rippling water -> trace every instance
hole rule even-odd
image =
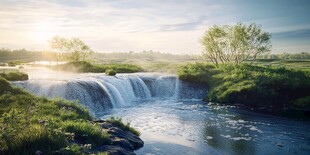
[[[134,107],[115,109],[101,118],[106,118],[112,116],[121,117],[142,133],[141,137],[146,145],[135,153],[140,154],[208,154],[279,154],[283,155],[288,154],[310,154],[310,122],[292,120],[284,118],[254,113],[237,109],[236,107],[228,106],[221,106],[214,104],[208,104],[198,101],[181,102],[171,100],[153,101],[146,102]]]
[[[136,152],[138,154],[170,154],[187,154],[191,155],[208,154],[248,154],[252,155],[257,154],[279,154],[283,155],[290,154],[310,154],[310,122],[300,121],[255,113],[238,109],[238,108],[230,106],[221,106],[214,104],[207,104],[200,101],[189,100],[181,102],[176,100],[184,100],[192,98],[202,98],[205,93],[203,90],[199,91],[197,86],[193,86],[179,81],[176,76],[146,73],[132,74],[119,74],[114,77],[106,76],[102,74],[72,74],[52,71],[47,69],[43,70],[27,70],[31,80],[22,82],[13,83],[37,95],[52,97],[58,96],[68,99],[78,99],[95,114],[104,118],[112,116],[121,117],[142,132],[141,138],[145,141],[145,146]],[[106,108],[110,103],[113,103],[113,107]]]

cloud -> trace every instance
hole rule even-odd
[[[277,52],[305,52],[305,51],[309,52],[310,50],[310,29],[292,29],[294,30],[289,30],[280,32],[272,33],[272,42],[273,44],[272,51]]]
[[[247,1],[241,0],[236,1],[224,0],[220,1],[202,0],[188,1],[190,0],[158,0],[154,1],[132,0],[93,0],[89,1],[85,0],[44,0],[40,1],[34,0],[29,0],[25,1],[19,0],[12,1],[8,0],[0,0],[0,45],[12,48],[19,47],[43,49],[48,47],[47,42],[35,40],[33,35],[41,35],[41,33],[49,33],[49,35],[58,35],[68,37],[79,37],[87,43],[88,43],[96,50],[104,51],[108,50],[113,51],[144,50],[154,50],[159,49],[164,52],[176,52],[187,51],[200,53],[201,47],[198,41],[207,27],[217,24],[233,24],[237,22],[258,22],[258,24],[263,24],[263,28],[274,34],[273,38],[277,41],[286,38],[293,38],[304,37],[309,38],[309,19],[302,20],[304,7],[298,4],[299,10],[292,8],[287,14],[285,11],[287,7],[282,3],[277,6],[277,2],[273,1],[269,3],[268,10],[264,14],[264,4],[253,4]],[[40,25],[48,25],[48,28],[40,28]],[[281,10],[272,10],[272,8],[276,8]],[[294,30],[300,30],[295,32],[289,32]],[[297,15],[300,16],[297,20]]]
[[[309,44],[310,42],[310,29],[301,29],[297,30],[288,31],[273,33],[272,36],[273,38],[280,39],[290,40],[295,39],[293,40],[299,39],[303,39],[301,40],[308,39]]]

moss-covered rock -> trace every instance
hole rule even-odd
[[[114,70],[110,69],[109,69],[105,71],[105,74],[108,75],[112,76],[116,75],[116,72]]]

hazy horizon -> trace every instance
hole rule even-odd
[[[310,20],[308,16],[310,8],[310,1],[303,0],[295,1],[284,0],[260,1],[251,2],[244,0],[238,0],[233,2],[229,0],[222,0],[217,2],[200,0],[194,1],[183,0],[181,1],[172,0],[168,1],[146,1],[132,0],[126,1],[122,0],[106,1],[95,0],[91,1],[81,0],[72,1],[68,0],[61,0],[41,1],[29,0],[25,1],[17,0],[14,1],[4,0],[0,2],[0,47],[15,49],[24,48],[30,50],[45,50],[49,49],[47,40],[51,37],[56,35],[66,37],[78,37],[91,47],[95,52],[116,52],[139,51],[159,51],[163,53],[182,54],[201,54],[202,47],[199,42],[199,40],[207,29],[214,24],[234,24],[238,22],[250,23],[254,22],[261,25],[263,30],[272,33],[272,52],[310,52]]]

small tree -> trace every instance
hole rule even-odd
[[[253,23],[249,25],[247,25],[240,23],[236,23],[238,24],[232,26],[228,25],[219,26],[215,25],[212,27],[205,33],[201,42],[204,47],[203,55],[207,58],[211,60],[214,64],[218,66],[218,64],[223,63],[232,63],[239,64],[245,61],[250,61],[251,64],[257,57],[263,53],[270,51],[271,45],[271,34],[267,32],[262,31],[260,26]]]
[[[55,36],[57,37],[53,37],[49,42],[50,46],[52,49],[57,51],[57,55],[56,59],[59,60],[63,60],[72,62],[81,61],[86,61],[88,58],[93,52],[88,45],[87,45],[82,41],[78,38],[74,38],[68,39],[61,37]]]

